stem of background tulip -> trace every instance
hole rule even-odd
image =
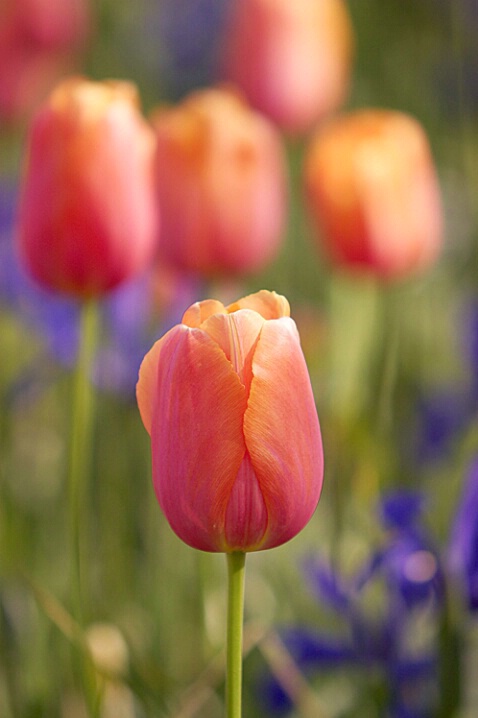
[[[82,627],[87,613],[85,609],[85,596],[82,583],[82,567],[81,556],[82,541],[81,530],[86,525],[85,508],[88,468],[91,451],[91,434],[93,411],[93,395],[90,379],[90,372],[96,344],[98,319],[97,304],[93,299],[82,304],[81,315],[78,359],[75,370],[72,403],[72,422],[71,427],[68,482],[69,494],[71,556],[70,577],[70,609],[76,622]],[[82,685],[87,709],[91,718],[97,718],[99,707],[93,667],[87,654],[74,658],[74,668]]]
[[[226,555],[228,568],[228,596],[227,629],[226,700],[227,718],[241,718],[242,692],[242,660],[244,589],[245,567],[245,552],[234,552]]]
[[[88,300],[83,305],[81,311],[79,350],[74,379],[69,465],[69,496],[71,543],[71,609],[74,617],[81,625],[84,614],[84,606],[82,594],[81,567],[81,545],[80,528],[83,523],[83,508],[85,496],[85,488],[90,450],[92,415],[92,393],[90,381],[90,371],[96,343],[97,331],[97,309],[95,300]]]

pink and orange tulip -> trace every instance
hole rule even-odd
[[[289,315],[289,304],[285,298],[273,292],[262,291],[246,297],[226,307],[216,299],[198,302],[187,310],[180,325],[175,326],[154,345],[142,363],[137,388],[137,399],[143,422],[151,437],[154,486],[159,503],[172,528],[183,541],[198,549],[215,552],[251,551],[275,547],[294,537],[310,520],[319,498],[323,475],[323,457],[320,429],[309,378],[296,327]]]
[[[442,241],[442,211],[439,185],[427,137],[420,124],[410,116],[396,111],[378,110],[362,110],[334,119],[317,131],[308,148],[305,165],[305,186],[311,217],[321,243],[332,262],[352,270],[366,272],[383,279],[401,278],[429,267],[438,256]]]
[[[157,244],[158,216],[153,186],[154,133],[139,111],[136,87],[128,82],[92,82],[79,78],[72,78],[60,84],[38,111],[33,120],[28,141],[26,166],[19,211],[19,242],[22,258],[30,274],[45,287],[85,298],[100,294],[111,289],[145,269],[152,257]]]
[[[194,92],[177,107],[158,110],[152,117],[157,139],[155,174],[157,197],[162,219],[160,250],[164,259],[177,268],[207,275],[244,273],[259,270],[272,260],[280,246],[285,226],[287,186],[284,152],[278,132],[267,120],[251,110],[236,94],[226,89],[220,88]]]
[[[255,108],[267,115],[285,131],[295,134],[307,131],[327,114],[339,107],[347,95],[353,50],[353,33],[347,9],[342,0],[234,0],[224,35],[219,69],[224,79],[237,85]]]

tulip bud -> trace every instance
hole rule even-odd
[[[295,323],[290,319],[287,299],[273,292],[261,291],[226,307],[216,299],[198,302],[187,310],[180,325],[175,326],[154,345],[142,362],[137,389],[137,399],[143,422],[151,436],[154,486],[159,503],[172,528],[183,541],[198,549],[215,552],[251,551],[275,547],[291,539],[308,523],[318,502],[323,478],[323,460],[321,436],[312,390]]]
[[[83,42],[89,33],[89,3],[85,0],[13,0],[17,7],[18,21],[21,22],[38,44],[53,49],[70,48]]]
[[[440,250],[442,235],[442,214],[439,187],[426,135],[416,120],[400,112],[380,110],[363,110],[338,118],[318,130],[307,151],[305,167],[305,185],[311,216],[326,251],[333,263],[352,269],[366,271],[384,279],[398,278],[428,267],[436,258]]]
[[[342,103],[348,91],[351,60],[353,52],[353,36],[349,15],[342,0],[235,0],[224,34],[220,63],[220,71],[223,78],[238,85],[253,106],[268,116],[287,132],[298,133],[309,130],[311,126]]]
[[[156,112],[152,119],[158,141],[155,170],[156,189],[162,221],[160,248],[165,259],[178,268],[211,275],[218,273],[238,273],[258,270],[271,260],[279,247],[285,222],[286,176],[284,152],[278,133],[266,119],[253,112],[233,93],[224,89],[210,89],[194,93],[177,107]]]
[[[91,82],[78,78],[72,78],[59,85],[38,112],[33,121],[28,142],[27,162],[19,213],[19,243],[24,262],[33,277],[46,287],[82,297],[94,296],[109,290],[143,270],[149,262],[155,249],[157,233],[157,212],[152,180],[152,170],[155,144],[154,133],[138,111],[136,88],[127,82]]]

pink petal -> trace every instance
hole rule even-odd
[[[241,309],[251,309],[259,313],[265,319],[274,319],[290,315],[290,307],[288,301],[284,296],[280,295],[273,291],[261,290],[258,292],[247,296],[228,306],[227,311],[231,313]]]
[[[203,322],[209,317],[215,314],[224,314],[226,310],[224,306],[220,301],[212,299],[208,299],[198,302],[197,302],[190,306],[183,316],[182,323],[190,327],[200,327]]]
[[[248,392],[252,376],[251,364],[255,346],[264,322],[263,318],[256,312],[249,310],[242,310],[229,314],[215,314],[205,321],[201,327],[221,348],[237,373]]]
[[[170,332],[161,348],[161,361],[158,369],[152,427],[153,480],[158,500],[172,528],[180,538],[193,547],[210,551],[223,551],[225,515],[230,495],[245,453],[245,447],[242,426],[246,402],[245,390],[223,351],[205,332],[180,325]]]
[[[287,541],[302,529],[312,516],[319,498],[323,479],[323,456],[320,429],[313,395],[306,365],[300,346],[299,338],[294,322],[289,318],[285,317],[264,324],[254,355],[252,367],[253,375],[248,404],[244,420],[244,435],[254,471],[267,507],[269,523],[261,548],[271,548]]]
[[[247,452],[243,460],[231,492],[227,508],[225,522],[225,537],[228,551],[241,550],[251,551],[259,545],[268,525],[268,516],[266,507],[256,475],[252,466],[250,457]]]
[[[167,341],[169,336],[175,334],[180,327],[175,326],[155,343],[151,349],[145,356],[140,367],[138,381],[136,387],[136,395],[138,406],[143,423],[149,434],[151,434],[151,428],[153,411],[156,394],[158,365],[162,346]]]

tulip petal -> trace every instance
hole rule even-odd
[[[139,376],[136,388],[136,395],[139,411],[144,425],[149,434],[151,434],[151,429],[153,410],[157,387],[157,375],[161,348],[171,334],[175,334],[179,326],[175,326],[153,345],[151,349],[145,356],[141,364],[139,371]]]
[[[250,454],[252,465],[267,507],[269,524],[260,549],[269,548],[282,544],[300,531],[312,516],[319,498],[323,479],[323,456],[320,429],[312,390],[295,323],[288,317],[265,322],[254,354],[252,366],[253,375],[248,404],[244,419],[244,433],[247,450]]]
[[[192,328],[195,327],[200,327],[203,322],[209,317],[215,314],[224,314],[226,311],[224,306],[219,300],[207,299],[193,304],[185,312],[182,319],[182,323]]]
[[[276,319],[281,317],[290,315],[290,307],[287,299],[283,296],[273,291],[261,290],[258,292],[247,296],[228,306],[227,311],[231,313],[241,309],[251,309],[259,313],[265,319]]]
[[[203,323],[201,328],[220,346],[240,378],[248,393],[252,377],[252,363],[253,351],[265,320],[256,312],[249,310],[242,310],[229,314],[217,314],[212,316]]]
[[[225,515],[230,495],[245,453],[245,447],[242,427],[246,401],[246,394],[237,374],[219,346],[202,330],[179,325],[174,332],[170,332],[161,348],[161,361],[158,368],[152,427],[153,482],[160,505],[172,528],[183,541],[196,548],[211,551],[223,551]]]
[[[268,525],[268,515],[263,496],[248,453],[246,452],[231,492],[227,508],[225,522],[225,536],[227,547],[226,551],[243,550],[251,551],[259,545]]]

